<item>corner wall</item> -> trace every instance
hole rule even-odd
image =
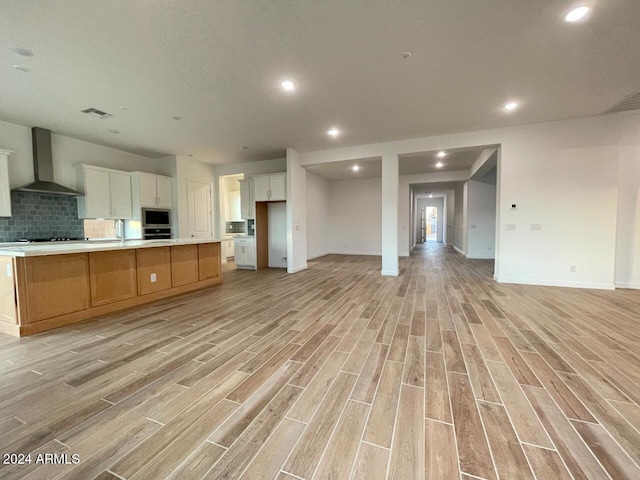
[[[495,259],[496,212],[496,186],[471,180],[468,183],[467,235],[468,233],[468,239],[466,252],[467,258],[488,259]]]
[[[307,170],[306,175],[307,240],[307,259],[313,259],[330,253],[330,237],[329,233],[330,225],[330,193],[329,182],[325,179],[312,173]]]
[[[331,253],[346,254],[381,255],[382,249],[381,233],[382,225],[382,219],[380,206],[382,202],[382,178],[330,181],[329,188],[330,249]]]

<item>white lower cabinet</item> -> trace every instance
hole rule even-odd
[[[257,265],[256,258],[256,246],[254,237],[235,237],[234,254],[236,267],[240,269],[251,269],[255,270]]]

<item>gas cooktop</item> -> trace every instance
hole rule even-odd
[[[55,242],[78,241],[83,241],[88,240],[87,238],[75,237],[57,237],[53,238],[26,238],[18,239],[17,242],[33,243],[46,242]]]

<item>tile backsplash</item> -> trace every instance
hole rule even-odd
[[[235,221],[236,222],[225,222],[226,226],[225,227],[225,232],[228,233],[245,233],[245,222],[243,221],[239,222]]]
[[[12,217],[0,217],[0,242],[10,242],[22,238],[44,238],[67,237],[71,238],[84,236],[84,227],[83,220],[78,218],[76,197],[26,192],[11,192]]]

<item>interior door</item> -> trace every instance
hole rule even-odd
[[[268,203],[268,247],[269,255],[268,266],[271,268],[287,268],[286,218],[286,202]]]
[[[208,239],[212,238],[212,218],[211,195],[211,185],[191,180],[187,180],[187,194],[188,224],[189,236],[193,238],[199,238]]]

